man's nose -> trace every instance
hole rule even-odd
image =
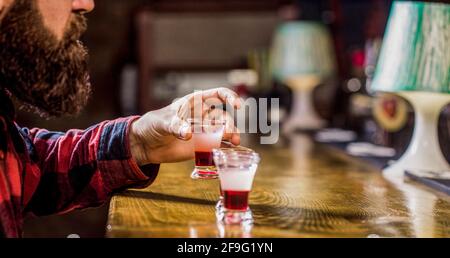
[[[95,5],[94,0],[73,0],[72,3],[72,7],[73,11],[75,11],[85,13],[91,12],[94,9]]]

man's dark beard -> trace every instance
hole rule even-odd
[[[2,87],[23,103],[27,107],[37,111],[44,116],[59,116],[69,114],[77,114],[86,104],[91,92],[87,64],[88,55],[86,50],[78,40],[86,28],[86,19],[80,14],[76,14],[62,40],[58,41],[55,36],[45,26],[35,0],[16,0],[11,8],[0,22],[0,91]]]

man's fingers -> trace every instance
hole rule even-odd
[[[224,103],[230,104],[232,106],[238,109],[241,107],[241,101],[238,95],[233,91],[229,89],[225,88],[217,88],[215,89],[207,90],[202,92],[203,101],[205,101],[208,99],[213,98],[217,98],[221,100]]]
[[[238,129],[236,128],[234,128],[234,130],[229,132],[225,132],[223,136],[223,140],[228,141],[235,145],[239,145],[240,143],[240,134]]]
[[[186,121],[178,118],[174,118],[169,124],[167,130],[167,132],[171,134],[177,138],[186,141],[191,139],[192,135],[191,128],[190,124]]]
[[[231,139],[231,143],[237,146],[240,145],[241,141],[240,139],[240,135],[239,133],[235,133],[235,135],[234,133]]]
[[[218,106],[221,104],[228,104],[238,109],[241,107],[241,101],[238,95],[232,90],[225,88],[218,88],[204,91],[196,92],[187,96],[187,101],[178,106],[177,115],[178,117],[172,120],[167,126],[166,131],[171,134],[180,139],[189,140],[192,136],[190,125],[185,121],[189,118],[201,117],[204,118],[205,116],[211,119],[211,113],[214,113],[213,118],[219,119],[225,119],[227,122],[227,127],[225,131],[224,137],[228,138],[229,140],[236,139],[234,128],[234,121],[231,116],[221,109],[213,109],[212,106]],[[220,115],[216,115],[220,112]]]
[[[229,141],[235,145],[239,145],[240,143],[240,134],[239,130],[235,125],[233,117],[228,113],[224,111],[222,111],[216,110],[218,111],[214,112],[216,116],[220,116],[222,120],[223,119],[227,121],[226,122],[223,139]]]
[[[179,117],[187,119],[187,118],[202,117],[207,113],[214,107],[219,107],[224,104],[228,104],[237,109],[241,108],[242,102],[238,95],[233,91],[229,89],[225,88],[218,88],[204,91],[200,91],[187,95],[187,101],[180,105],[178,111]]]

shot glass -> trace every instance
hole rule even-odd
[[[195,167],[191,175],[191,178],[196,179],[214,179],[219,177],[214,163],[212,150],[215,148],[219,148],[221,144],[225,128],[226,120],[220,120],[194,119],[190,119],[187,121],[191,124],[191,128],[193,133],[192,137],[195,155]]]
[[[259,155],[254,152],[224,151],[217,151],[213,158],[218,171],[221,190],[223,197],[222,201],[223,205],[223,211],[217,211],[216,214],[218,221],[225,224],[253,224],[253,217],[248,202],[253,183],[253,181],[260,159]]]
[[[228,154],[233,155],[246,155],[251,156],[257,154],[251,149],[246,147],[240,146],[231,145],[227,143],[222,142],[222,148],[218,149],[213,149],[213,158],[216,157],[220,157],[220,155]],[[224,212],[224,205],[223,203],[224,195],[219,179],[219,190],[220,195],[219,200],[216,205],[216,215],[219,216]]]

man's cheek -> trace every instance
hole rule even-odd
[[[72,11],[72,6],[71,1],[63,0],[36,0],[37,6],[46,27],[59,41],[63,38],[66,29],[70,23],[70,18]]]
[[[4,16],[10,7],[11,6],[12,0],[0,0],[0,24]]]

